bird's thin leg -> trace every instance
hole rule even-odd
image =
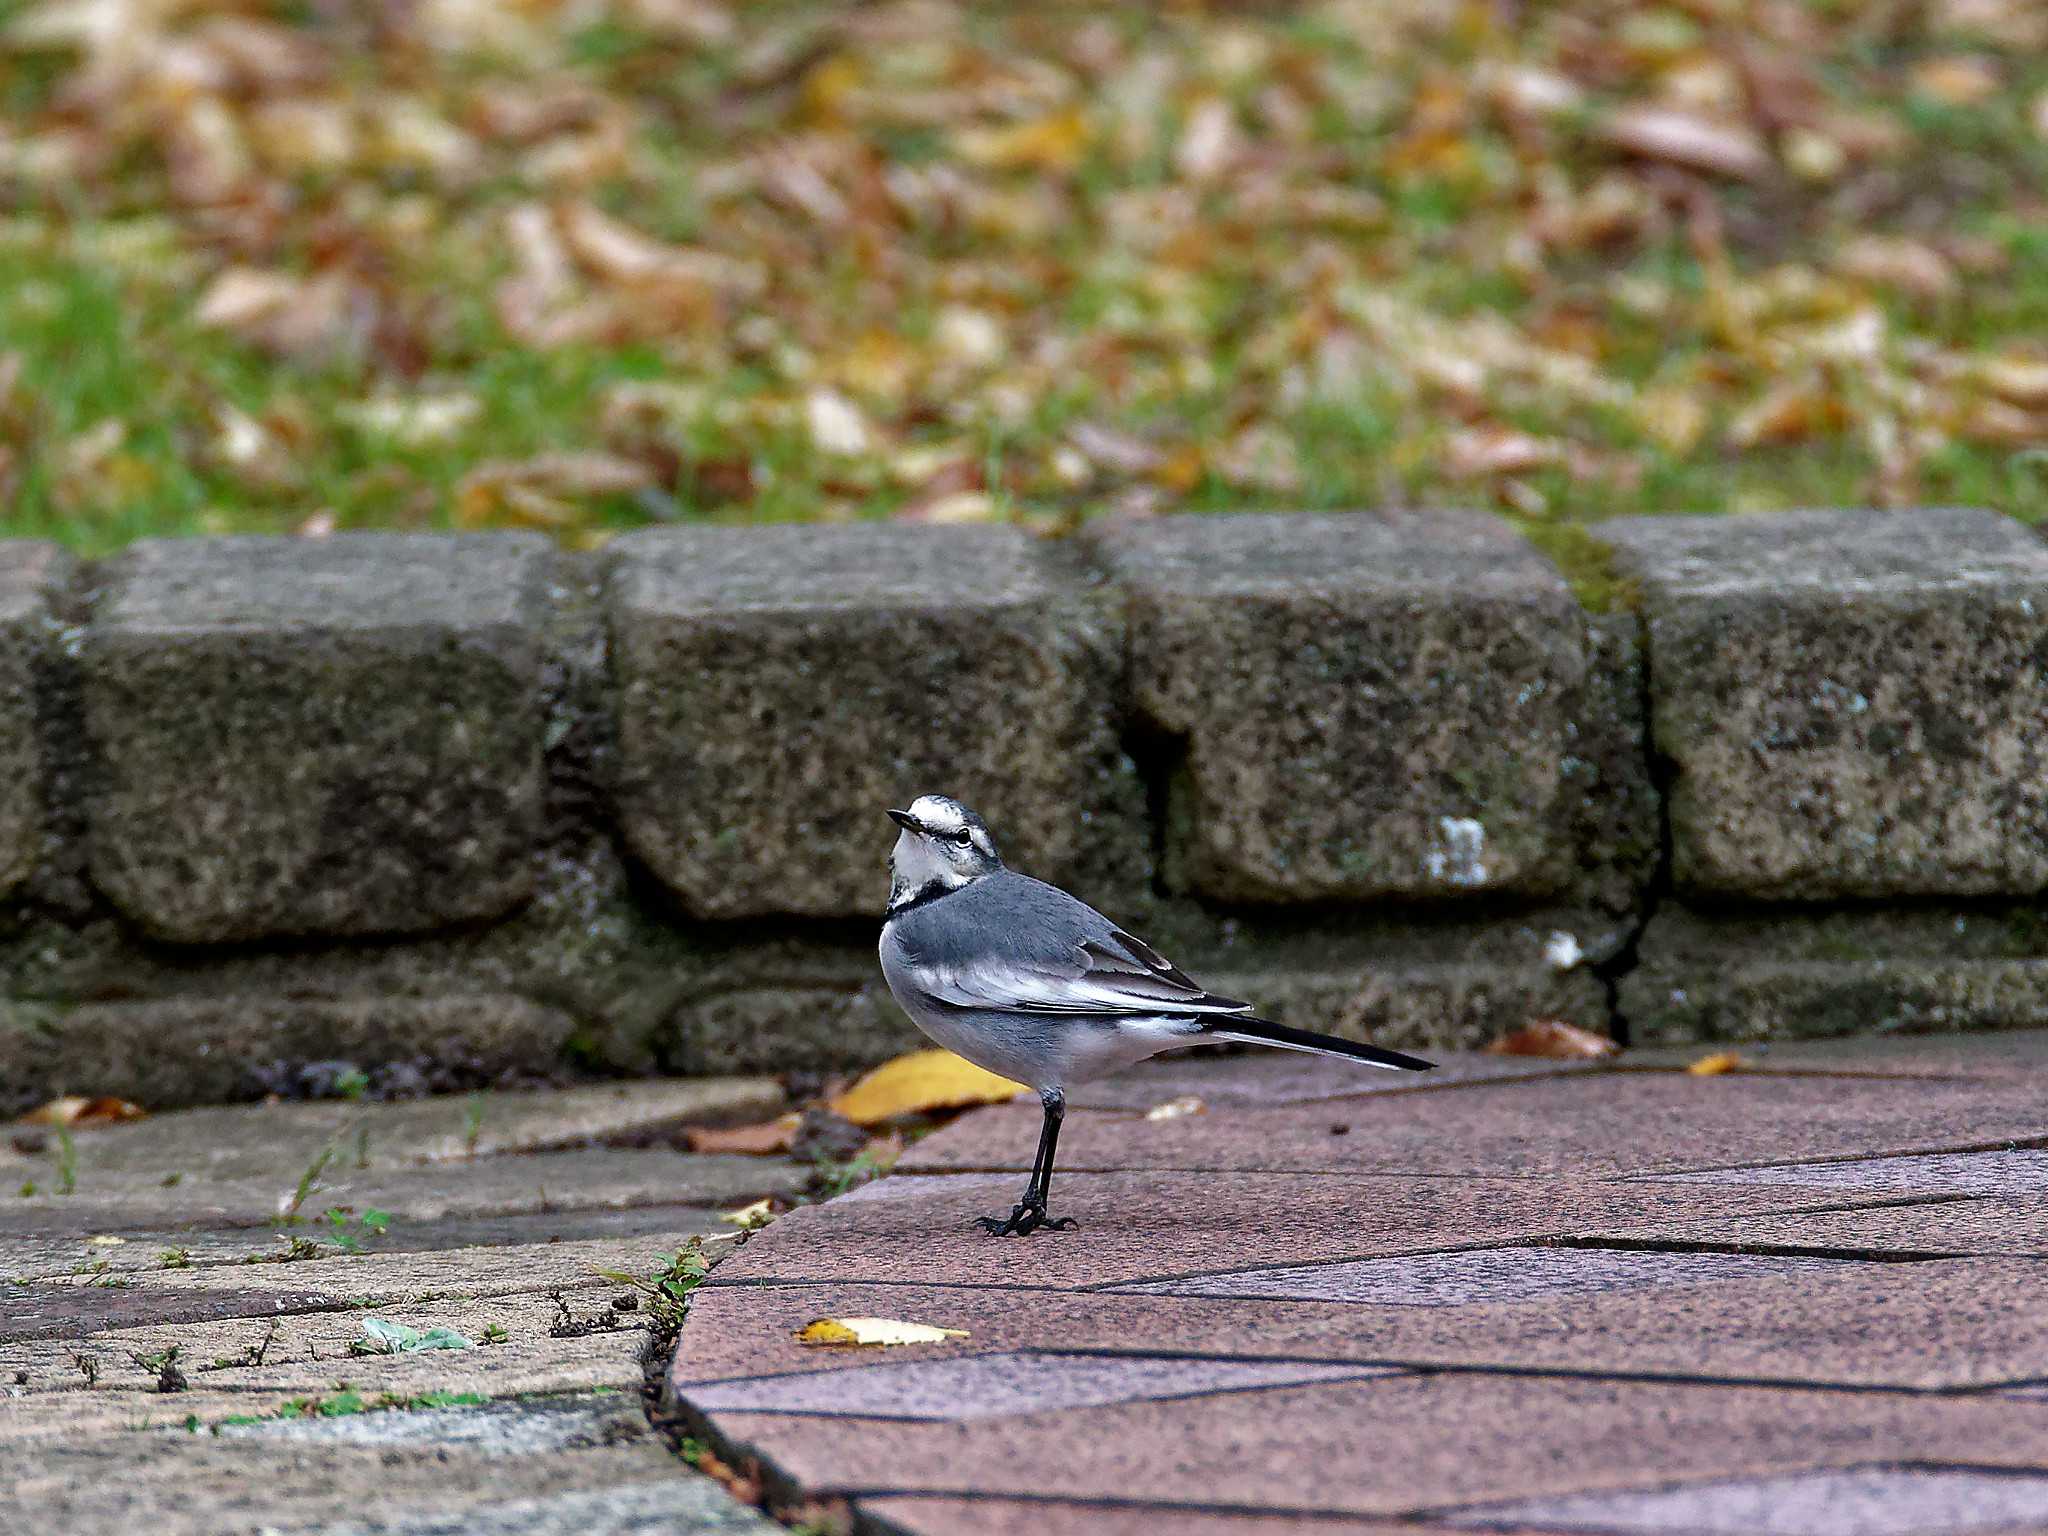
[[[1046,1205],[1056,1145],[1065,1110],[1064,1095],[1059,1089],[1047,1089],[1040,1094],[1044,1113],[1039,1144],[1032,1171],[1022,1200],[1007,1218],[987,1217],[978,1219],[980,1225],[992,1235],[1026,1235],[1039,1230],[1071,1230],[1079,1224],[1070,1218],[1053,1221],[1047,1216]]]

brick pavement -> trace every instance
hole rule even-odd
[[[1152,1065],[1090,1092],[1069,1115],[1052,1206],[1080,1231],[998,1241],[968,1223],[1011,1202],[1035,1143],[1035,1106],[974,1113],[916,1146],[893,1178],[779,1219],[712,1273],[684,1326],[671,1375],[672,1409],[731,1457],[752,1457],[787,1496],[839,1502],[866,1530],[925,1533],[1184,1532],[1196,1536],[1407,1530],[1883,1536],[2048,1529],[2048,1034],[1786,1046],[1726,1076],[1687,1075],[1684,1054],[1639,1054],[1610,1069],[1460,1060],[1432,1080],[1344,1079],[1342,1066],[1271,1056]],[[885,1351],[807,1349],[791,1331],[821,1315],[877,1315],[968,1329],[968,1339]],[[1192,1093],[1205,1110],[1154,1120],[1144,1108]]]

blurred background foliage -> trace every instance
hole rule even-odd
[[[733,3],[687,0],[0,0],[0,499],[7,530],[101,551],[150,532],[526,526],[584,545],[647,520],[887,517],[1062,527],[1093,513],[1408,503],[1492,505],[1568,559],[1585,552],[1584,526],[1616,512],[1967,501],[2048,517],[2048,5],[2032,0],[1355,0],[1262,6]]]

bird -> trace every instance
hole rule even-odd
[[[1428,1071],[1435,1063],[1380,1047],[1281,1025],[1252,1015],[1252,1004],[1208,992],[1159,953],[1065,890],[1006,867],[983,818],[948,795],[926,794],[887,814],[901,829],[890,856],[891,886],[879,944],[881,970],[896,1002],[931,1040],[982,1068],[1036,1090],[1044,1110],[1039,1145],[1024,1195],[1009,1215],[978,1218],[985,1231],[1002,1236],[1072,1230],[1078,1223],[1047,1212],[1052,1169],[1069,1088],[1171,1049],[1211,1042],[1243,1043],[1321,1054],[1392,1070]]]

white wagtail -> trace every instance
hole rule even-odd
[[[980,1218],[987,1231],[1000,1235],[1072,1228],[1073,1219],[1049,1219],[1046,1202],[1067,1089],[1170,1049],[1206,1042],[1241,1042],[1319,1053],[1398,1070],[1426,1070],[1434,1064],[1393,1051],[1279,1025],[1250,1015],[1251,1004],[1209,993],[1151,948],[1063,890],[1006,868],[981,817],[949,797],[927,794],[889,815],[902,829],[891,856],[891,893],[879,947],[882,969],[895,999],[928,1037],[971,1062],[1039,1091],[1044,1115],[1038,1152],[1022,1199],[1009,1216]]]

